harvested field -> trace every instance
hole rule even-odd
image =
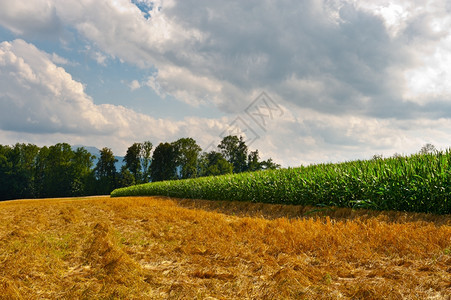
[[[107,298],[148,299],[449,299],[451,295],[451,222],[449,215],[410,214],[395,212],[358,211],[344,208],[316,210],[312,208],[224,201],[185,200],[156,197],[91,197],[86,198],[8,201],[0,203],[0,295],[5,299],[103,299]]]

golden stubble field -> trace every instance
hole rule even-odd
[[[303,299],[449,299],[451,295],[451,216],[434,216],[421,214],[385,213],[343,209],[314,211],[310,208],[290,206],[196,200],[183,200],[155,197],[130,197],[124,198],[93,197],[89,198],[32,200],[0,202],[0,298],[5,299]]]

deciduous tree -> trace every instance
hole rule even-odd
[[[94,179],[93,160],[96,157],[90,153],[83,147],[78,147],[74,152],[70,169],[72,180],[71,193],[70,191],[71,196],[78,196],[87,195],[89,190],[94,186]],[[93,192],[89,191],[89,195]]]
[[[425,144],[420,150],[420,153],[423,154],[429,154],[433,153],[437,151],[436,147],[432,144],[430,143]]]
[[[173,143],[177,155],[176,160],[176,165],[180,170],[180,178],[183,179],[189,178],[193,178],[198,176],[197,171],[198,167],[197,166],[200,152],[202,151],[201,147],[197,144],[195,140],[191,138],[182,138]]]
[[[150,181],[151,156],[152,152],[153,145],[150,141],[146,141],[142,143],[141,148],[141,155],[142,175],[142,182],[146,183]]]
[[[251,151],[248,156],[247,163],[247,171],[252,171],[250,172],[261,170],[262,168],[261,164],[259,161],[259,155],[258,150],[254,150],[256,151]]]
[[[160,143],[155,149],[153,153],[152,159],[151,170],[151,177],[153,182],[166,180],[170,180],[177,179],[176,168],[177,150],[173,144],[167,143]]]
[[[261,170],[269,170],[278,169],[282,166],[281,165],[276,163],[271,159],[273,158],[268,158],[270,159],[261,162],[260,165]]]
[[[109,194],[113,189],[117,187],[117,173],[115,164],[117,161],[111,149],[106,147],[100,150],[100,156],[97,162],[95,170],[96,177],[98,181],[98,193],[103,194]]]
[[[211,151],[211,152],[203,154],[200,159],[199,166],[199,172],[200,176],[213,176],[229,174],[233,173],[233,165],[225,159],[223,155],[219,152]]]
[[[124,158],[126,168],[130,170],[130,171],[133,175],[137,183],[141,183],[142,179],[141,162],[141,158],[142,144],[140,143],[134,143],[133,145],[128,148],[126,154]]]
[[[242,137],[238,138],[237,136],[225,136],[218,146],[221,152],[228,162],[230,162],[233,166],[233,172],[238,173],[246,171],[247,167],[247,162],[248,148],[245,143]]]

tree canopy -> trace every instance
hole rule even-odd
[[[178,169],[179,173],[179,178],[181,179],[194,178],[198,176],[198,165],[199,155],[202,150],[195,140],[191,138],[182,138],[171,144],[174,146],[176,154],[175,159],[175,163]]]
[[[115,188],[154,181],[194,178],[201,176],[210,176],[249,171],[255,171],[281,167],[269,159],[261,162],[258,150],[248,152],[248,147],[242,137],[228,136],[221,141],[216,150],[205,153],[193,138],[181,138],[171,143],[167,142],[161,143],[154,149],[150,140],[141,143],[135,142],[129,147],[124,158],[124,164],[118,171],[116,166],[117,160],[111,149],[106,147],[101,149],[97,158],[83,147],[74,148],[66,143],[59,143],[55,145],[40,147],[30,144],[0,145],[0,200],[6,199],[48,197],[76,196],[100,194],[108,194]]]
[[[212,151],[208,153],[204,153],[201,157],[199,167],[199,172],[201,176],[213,176],[229,174],[233,173],[233,165],[225,159],[223,155],[218,152]]]
[[[225,158],[229,162],[233,165],[233,173],[240,173],[246,171],[247,169],[248,148],[244,141],[242,137],[232,136],[230,135],[223,138],[218,147]]]
[[[155,149],[152,157],[151,174],[151,178],[153,182],[157,181],[170,180],[177,179],[177,172],[176,168],[177,166],[176,162],[177,156],[177,149],[173,144],[167,143],[160,143]]]
[[[100,157],[96,164],[95,173],[97,179],[102,183],[97,186],[99,186],[98,193],[102,194],[110,193],[109,192],[117,187],[117,173],[115,164],[118,160],[114,156],[113,152],[110,148],[104,147],[100,152]]]

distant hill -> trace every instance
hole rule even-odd
[[[99,158],[100,158],[100,149],[96,148],[96,147],[80,145],[74,145],[73,144],[72,149],[75,150],[80,147],[81,147],[85,148],[88,152],[96,157],[93,161],[94,166],[92,167],[95,167]],[[115,159],[117,159],[117,161],[115,164],[117,172],[120,172],[122,165],[124,165],[125,164],[124,159],[124,157],[120,156],[115,156]]]

